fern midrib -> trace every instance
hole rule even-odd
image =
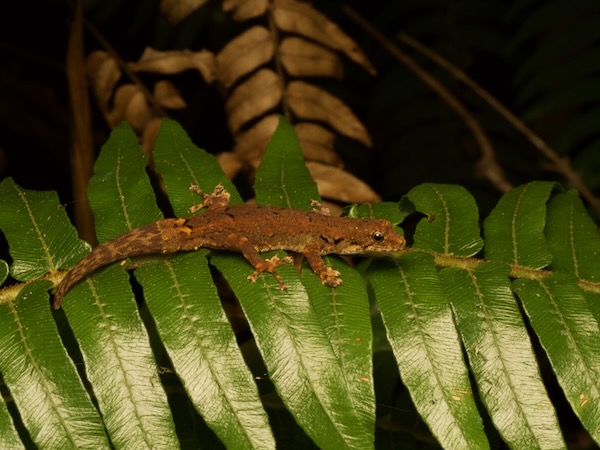
[[[121,354],[120,348],[116,341],[114,334],[110,326],[111,322],[109,319],[110,315],[106,313],[104,306],[97,292],[93,281],[88,277],[86,280],[91,292],[95,303],[99,311],[102,323],[108,325],[105,330],[108,330],[107,337],[109,341],[109,345],[112,349],[112,353],[115,357],[121,374],[123,379],[129,402],[132,407],[136,422],[141,432],[142,438],[147,448],[152,448],[154,443],[149,440],[151,434],[145,425],[143,418],[144,414],[140,411],[138,402],[135,401],[136,397],[129,379],[128,373],[123,362],[124,358]]]
[[[355,392],[356,390],[352,388],[352,381],[349,377],[353,374],[351,372],[344,369],[348,367],[348,361],[346,353],[346,349],[343,344],[346,340],[343,335],[343,326],[340,317],[344,313],[338,309],[338,291],[334,288],[329,288],[330,292],[332,315],[335,324],[334,327],[335,343],[333,339],[329,339],[332,351],[339,361],[345,385],[348,392]],[[360,399],[353,395],[350,398],[352,404],[354,404],[357,412],[364,409]],[[329,258],[327,258],[328,265],[331,266]],[[364,421],[360,420],[361,424],[364,424]]]
[[[123,215],[124,220],[126,224],[128,230],[135,228],[132,223],[127,206],[125,199],[125,195],[123,191],[121,172],[121,147],[119,147],[118,152],[118,156],[116,159],[117,164],[115,170],[115,183],[118,194],[118,200],[120,204]]]
[[[435,386],[438,390],[439,396],[445,404],[447,413],[456,420],[457,412],[447,395],[444,382],[443,383],[444,376],[441,375],[440,370],[434,363],[438,359],[428,339],[429,335],[421,318],[421,313],[419,312],[414,300],[415,296],[411,288],[412,284],[404,269],[398,264],[397,269],[402,279],[402,284],[408,300],[407,302],[414,318],[415,325],[418,331],[419,337],[427,355],[426,362],[429,363],[429,368],[435,379]],[[470,442],[462,427],[456,427],[456,431],[458,431],[464,443]],[[399,360],[398,355],[396,358]]]
[[[443,268],[452,267],[471,271],[483,264],[490,261],[484,259],[459,257],[451,255],[420,250],[410,249],[406,251],[411,251],[431,254],[434,258],[436,266]],[[508,264],[510,268],[509,277],[515,279],[520,279],[541,280],[558,272],[547,269],[536,269],[524,266]],[[578,286],[585,292],[591,292],[600,294],[600,282],[596,282],[576,277]]]
[[[315,381],[315,377],[312,370],[306,366],[306,362],[300,347],[299,347],[297,338],[291,330],[289,326],[284,326],[284,330],[294,349],[294,353],[297,357],[297,361],[299,366],[306,379],[311,387],[311,395],[316,401],[319,408],[329,420],[332,427],[337,434],[341,442],[345,444],[346,448],[351,448],[343,429],[344,424],[340,424],[336,419],[335,411],[331,407],[327,407],[332,403],[323,398],[323,393],[318,389],[313,389],[320,384]],[[261,274],[258,279],[260,280],[264,288],[265,296],[269,301],[273,310],[278,317],[279,323],[288,324],[289,319],[286,318],[284,313],[278,305],[278,301],[271,291],[272,287],[265,280],[265,275]],[[362,423],[356,414],[357,423]],[[329,345],[332,351],[331,343],[329,341]]]
[[[481,290],[477,277],[473,271],[467,271],[468,275],[475,292],[478,302],[479,309],[484,316],[484,320],[490,331],[493,342],[493,346],[500,362],[504,378],[512,394],[515,406],[519,412],[522,420],[521,421],[529,431],[531,436],[539,443],[539,438],[535,426],[530,423],[530,414],[526,413],[523,405],[527,403],[521,394],[523,392],[515,386],[514,379],[516,375],[514,370],[510,370],[507,362],[511,359],[510,355],[507,356],[505,351],[506,347],[501,342],[499,337],[500,333],[497,329],[498,324],[493,315],[489,313],[484,294]],[[524,436],[510,436],[511,444],[516,444],[518,439],[523,439]]]
[[[576,277],[579,278],[579,267],[577,255],[577,247],[575,241],[574,218],[573,220],[574,209],[574,205],[572,201],[569,205],[569,217],[568,221],[569,241],[569,245],[571,252],[571,257],[573,265],[573,270]]]
[[[26,192],[17,185],[13,184],[15,189],[22,202],[31,221],[32,226],[38,238],[39,242],[48,262],[50,272],[55,272],[57,269],[49,247],[47,244],[45,237],[45,234],[40,227],[33,212],[26,195]]]
[[[578,343],[580,340],[573,335],[573,327],[568,324],[564,313],[556,299],[556,295],[551,290],[547,284],[543,283],[543,280],[538,280],[538,282],[544,291],[551,304],[554,309],[556,314],[560,321],[562,328],[561,334],[566,337],[570,351],[575,353],[579,368],[584,371],[586,378],[586,384],[589,389],[594,391],[592,397],[599,398],[597,386],[593,380],[597,380],[597,375],[590,372],[591,368],[587,358],[584,356]],[[561,371],[556,370],[557,375],[561,372]]]
[[[209,369],[212,378],[219,388],[220,393],[227,403],[230,409],[236,413],[232,416],[238,425],[238,428],[246,438],[246,442],[252,445],[255,441],[248,431],[248,429],[240,418],[240,416],[244,411],[237,407],[235,402],[231,395],[231,389],[224,385],[221,376],[219,376],[219,370],[215,369],[214,361],[210,356],[204,345],[202,336],[197,333],[193,337],[200,352]],[[197,328],[193,316],[188,313],[189,309],[184,294],[181,289],[181,285],[172,264],[169,260],[165,260],[164,264],[174,284],[176,291],[176,298],[179,300],[184,320],[190,324],[192,329],[196,332]]]
[[[450,254],[450,225],[451,217],[448,205],[444,197],[440,191],[432,184],[432,189],[434,193],[437,197],[443,209],[444,213],[444,234],[443,232],[444,240],[444,250],[445,254]]]
[[[61,414],[59,404],[53,394],[53,390],[38,361],[29,343],[29,340],[25,333],[23,324],[16,307],[11,301],[8,305],[15,322],[19,335],[19,339],[22,344],[25,354],[36,374],[36,377],[46,394],[47,399],[58,420],[66,434],[67,440],[75,446],[77,441],[69,424],[69,420]]]

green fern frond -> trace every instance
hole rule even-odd
[[[13,448],[31,440],[39,447],[119,448],[197,446],[204,440],[231,448],[305,448],[310,441],[322,448],[373,448],[394,437],[432,444],[435,440],[446,449],[489,448],[494,435],[484,427],[485,415],[478,409],[480,401],[503,440],[512,448],[563,448],[565,444],[531,344],[530,331],[536,335],[571,406],[594,440],[600,443],[600,329],[600,238],[578,195],[547,182],[533,182],[506,193],[484,222],[482,239],[477,207],[471,195],[459,185],[425,184],[413,188],[401,203],[351,209],[349,214],[383,214],[395,223],[416,212],[417,226],[408,236],[412,248],[397,259],[382,259],[353,267],[337,256],[327,261],[343,274],[344,285],[327,289],[307,267],[299,273],[290,265],[279,268],[289,287],[284,293],[267,273],[251,284],[245,279],[252,269],[239,254],[204,251],[135,260],[133,281],[122,265],[113,263],[72,288],[58,313],[50,310],[48,289],[86,252],[86,245],[78,239],[55,195],[23,190],[8,179],[0,183],[0,227],[10,243],[12,276],[21,283],[0,293],[0,372],[5,385],[0,413],[0,446]],[[130,128],[121,125],[104,147],[88,190],[101,242],[161,216],[145,168],[146,162]],[[154,163],[175,214],[182,215],[196,201],[186,188],[194,182],[206,190],[223,181],[235,201],[241,200],[212,157],[195,147],[177,123],[164,121],[154,152]],[[302,160],[294,130],[283,120],[268,147],[255,186],[259,201],[303,208],[319,196]],[[227,292],[217,270],[235,295],[254,339],[239,344],[222,302]],[[380,333],[385,333],[395,359],[392,369],[379,364],[389,353]],[[376,406],[376,399],[394,398],[393,414]],[[396,369],[407,389],[396,394]],[[418,414],[410,427],[401,414]],[[7,264],[0,264],[2,279],[6,279]]]

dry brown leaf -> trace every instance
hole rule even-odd
[[[316,120],[322,121],[327,123],[333,128],[344,135],[362,142],[366,147],[372,147],[372,141],[366,129],[346,104],[336,97],[317,87],[301,81],[293,81],[288,84],[286,94],[286,98],[289,106],[294,114],[303,119]]]
[[[86,59],[86,72],[101,111],[106,115],[109,110],[109,102],[117,82],[121,77],[121,71],[117,61],[104,51],[97,50],[90,53]]]
[[[141,133],[152,116],[150,108],[142,91],[137,85],[131,84],[126,84],[118,88],[115,94],[114,106],[109,114],[108,119],[112,126],[115,126],[123,120],[128,121],[132,127],[137,133]]]
[[[269,69],[261,69],[234,90],[228,99],[225,106],[228,116],[228,124],[232,133],[236,134],[245,123],[262,115],[277,105],[280,101],[282,97],[282,88],[279,78],[275,72]]]
[[[279,122],[279,116],[274,113],[263,118],[245,132],[241,133],[236,136],[236,141],[233,151],[240,159],[249,163],[256,168],[262,157],[266,145],[269,141],[276,129]],[[333,143],[335,138],[335,134],[318,125],[304,122],[301,122],[295,126],[305,160],[319,161],[328,164],[340,166],[341,161],[338,155],[333,151]]]
[[[336,53],[332,51],[301,38],[295,37],[288,37],[282,41],[279,52],[283,66],[290,75],[301,77],[310,76],[315,76],[334,77],[338,79],[343,78],[343,65],[341,60]]]
[[[187,70],[194,69],[200,73],[206,82],[211,83],[215,78],[216,65],[214,54],[206,50],[195,52],[187,50],[160,51],[147,47],[137,62],[129,63],[129,67],[133,70],[163,74],[176,74]]]
[[[141,134],[145,129],[147,124],[152,117],[152,113],[146,100],[146,97],[142,94],[138,95],[136,94],[131,100],[125,111],[125,115],[124,119],[128,122],[137,134]]]
[[[301,2],[294,0],[274,0],[273,15],[277,27],[287,32],[296,33],[314,40],[335,50],[342,51],[351,59],[360,65],[372,75],[376,75],[376,71],[366,56],[358,46],[355,41],[346,34],[334,23],[321,13],[313,8],[310,4]]]
[[[275,131],[279,122],[279,116],[275,114],[271,114],[266,116],[246,131],[237,135],[235,145],[233,151],[241,160],[249,162],[253,164],[261,159],[265,147]]]
[[[339,168],[334,167],[316,162],[305,162],[312,176],[317,183],[318,189],[320,196],[342,202],[349,203],[356,203],[377,202],[381,200],[378,194],[373,191],[367,184],[353,175]]]
[[[159,80],[154,86],[154,90],[153,95],[156,101],[162,106],[169,109],[178,110],[183,109],[187,106],[185,101],[178,90],[173,83],[167,80]]]
[[[216,155],[221,168],[225,174],[229,179],[233,179],[239,173],[243,166],[243,162],[232,152],[223,152]]]
[[[153,165],[153,154],[152,152],[155,144],[156,138],[159,132],[162,120],[158,117],[154,117],[149,120],[145,125],[141,137],[141,145],[149,164]]]
[[[115,126],[123,120],[124,120],[126,109],[131,100],[135,95],[139,95],[141,91],[138,86],[130,83],[121,86],[116,90],[113,103],[113,106],[108,115],[107,118],[111,126]]]
[[[305,122],[300,122],[295,125],[295,129],[297,133],[305,160],[322,162],[330,165],[341,166],[342,162],[333,147],[336,135],[332,132],[319,125]]]
[[[239,78],[251,72],[272,59],[274,52],[274,44],[273,37],[265,27],[261,26],[254,26],[241,34],[227,44],[219,53],[216,57],[216,67],[217,65],[216,77],[220,84],[227,88],[234,84]]]
[[[333,148],[336,135],[332,132],[319,125],[308,122],[300,122],[295,125],[295,130],[299,137],[300,138],[314,142],[325,147]]]
[[[171,24],[177,24],[187,17],[197,9],[209,0],[161,0],[160,7],[161,12]]]
[[[301,149],[305,160],[310,161],[320,162],[329,165],[339,167],[344,166],[340,158],[336,153],[331,150],[327,148],[314,143],[315,142],[308,142],[300,140]]]
[[[263,15],[265,13],[268,6],[268,0],[223,0],[222,9],[226,12],[233,11],[233,19],[240,22]]]

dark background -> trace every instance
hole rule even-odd
[[[371,184],[384,198],[397,200],[412,187],[422,182],[459,183],[471,190],[485,215],[502,193],[474,170],[480,150],[462,120],[442,100],[352,21],[341,8],[350,4],[389,38],[405,32],[454,63],[507,106],[568,160],[592,190],[600,191],[600,107],[600,4],[596,1],[411,0],[370,2],[337,0],[312,2],[358,42],[379,70],[374,78],[349,61],[346,65],[345,80],[322,80],[321,84],[349,104],[367,126],[374,140],[374,149],[367,150],[349,139],[339,138],[335,144],[348,169]],[[69,24],[73,15],[70,2],[50,1],[46,2],[9,2],[0,17],[0,178],[11,175],[25,188],[57,190],[65,203],[71,201],[68,154],[71,120],[64,64]],[[220,1],[210,1],[178,26],[170,26],[160,14],[158,0],[111,0],[84,2],[85,19],[98,29],[126,61],[136,60],[147,45],[158,49],[203,48],[216,52],[246,24],[235,24],[221,10]],[[538,178],[563,181],[536,149],[489,107],[453,77],[406,46],[398,45],[450,90],[475,115],[494,144],[496,155],[511,184],[518,185]],[[176,76],[174,80],[182,90],[189,108],[174,114],[198,145],[214,153],[232,148],[225,120],[222,94],[191,73]],[[94,135],[97,152],[110,130],[94,106]],[[101,46],[88,33],[86,37],[86,52]]]
[[[384,199],[395,200],[421,182],[457,183],[465,186],[476,198],[483,218],[503,193],[475,170],[481,152],[463,121],[445,102],[345,14],[342,7],[350,5],[392,40],[405,32],[458,66],[506,106],[566,158],[592,192],[600,194],[600,3],[596,0],[469,0],[323,1],[312,2],[358,42],[376,66],[379,75],[372,77],[350,62],[346,63],[346,76],[342,81],[320,80],[321,84],[346,102],[364,122],[372,135],[374,147],[368,150],[349,139],[339,138],[336,145],[347,169],[368,182]],[[72,201],[69,155],[72,123],[65,68],[68,28],[73,16],[72,4],[61,1],[9,2],[0,14],[0,179],[10,176],[27,189],[56,190],[67,207]],[[210,1],[178,26],[170,26],[160,14],[158,0],[94,0],[83,3],[86,20],[100,31],[126,61],[136,61],[147,45],[157,49],[206,48],[215,53],[247,24],[236,24],[223,12],[219,1]],[[566,181],[530,143],[492,109],[455,78],[415,52],[398,44],[463,103],[476,116],[494,146],[496,157],[508,180],[515,186],[533,180]],[[199,146],[215,153],[230,149],[233,141],[227,129],[223,95],[191,73],[173,77],[188,103],[188,108],[173,114]],[[581,430],[548,372],[546,381],[553,392],[566,438],[575,443]],[[111,132],[97,108],[93,106],[93,130],[96,153]],[[99,42],[86,33],[86,52],[100,47]]]

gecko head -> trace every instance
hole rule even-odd
[[[404,250],[406,246],[405,238],[396,233],[391,224],[387,221],[382,221],[382,223],[379,227],[375,227],[369,234],[369,242],[364,244],[364,249],[366,254],[379,253],[389,253]]]
[[[349,255],[354,254],[361,254],[367,256],[381,254],[388,254],[404,250],[406,246],[406,242],[404,238],[395,232],[393,226],[389,221],[382,219],[371,219],[367,220],[359,219],[351,219],[354,221],[360,221],[353,226],[352,232],[344,238],[336,241],[336,253]]]

